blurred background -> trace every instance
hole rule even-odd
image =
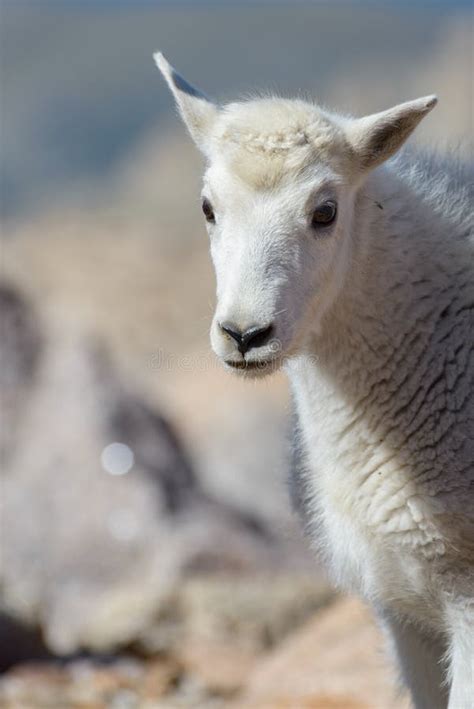
[[[396,698],[380,651],[381,641],[365,610],[355,601],[336,597],[301,535],[287,499],[291,405],[283,376],[248,385],[222,371],[210,351],[208,332],[213,310],[214,283],[199,201],[202,162],[175,114],[170,96],[151,58],[159,48],[186,78],[222,102],[262,89],[311,97],[334,108],[360,115],[435,91],[441,102],[416,135],[415,142],[444,151],[460,145],[465,156],[473,125],[473,19],[471,3],[459,0],[343,2],[169,0],[2,0],[0,7],[1,194],[0,355],[1,474],[0,525],[0,706],[10,708],[151,709],[155,707],[305,707],[339,709],[406,707],[404,698]]]

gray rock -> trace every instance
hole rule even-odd
[[[8,405],[9,454],[2,468],[2,566],[0,580],[0,611],[42,631],[47,644],[55,653],[68,654],[83,648],[104,652],[130,642],[149,624],[184,576],[212,571],[254,571],[278,566],[282,551],[261,520],[216,500],[203,489],[176,431],[168,421],[122,380],[104,346],[58,323],[42,334],[33,311],[21,297],[12,291],[0,299],[0,306],[10,324],[5,331],[3,354],[8,375],[2,384]]]

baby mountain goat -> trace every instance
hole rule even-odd
[[[261,377],[283,365],[290,380],[297,413],[298,465],[292,480],[293,495],[311,537],[322,545],[336,583],[367,598],[386,630],[417,709],[473,709],[474,703],[474,250],[471,182],[466,168],[429,159],[388,161],[437,102],[430,95],[357,120],[334,114],[303,101],[265,98],[217,106],[181,78],[159,53],[154,57],[173,93],[188,130],[207,160],[202,199],[217,279],[217,306],[211,333],[212,347],[226,367],[246,377]]]

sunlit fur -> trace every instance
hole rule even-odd
[[[361,119],[338,116],[310,103],[269,98],[217,107],[187,85],[160,55],[157,61],[174,94],[185,122],[207,160],[203,192],[215,210],[215,223],[208,226],[217,281],[217,306],[211,334],[214,351],[228,365],[244,361],[233,340],[218,326],[224,319],[244,330],[253,325],[274,325],[273,341],[248,351],[245,362],[262,362],[262,370],[236,369],[237,374],[262,376],[283,365],[291,382],[298,422],[299,464],[292,477],[292,493],[312,540],[322,551],[339,586],[359,593],[371,603],[384,626],[417,709],[472,709],[474,698],[474,356],[474,252],[471,174],[453,161],[390,159],[436,102],[434,97],[419,99]],[[313,209],[330,198],[338,204],[337,222],[327,227],[311,227]]]

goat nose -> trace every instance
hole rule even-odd
[[[258,326],[252,326],[243,332],[237,328],[237,326],[232,323],[221,323],[220,328],[233,339],[234,339],[237,344],[239,352],[243,355],[252,348],[260,347],[267,343],[273,331],[273,326],[270,325],[262,327]]]

